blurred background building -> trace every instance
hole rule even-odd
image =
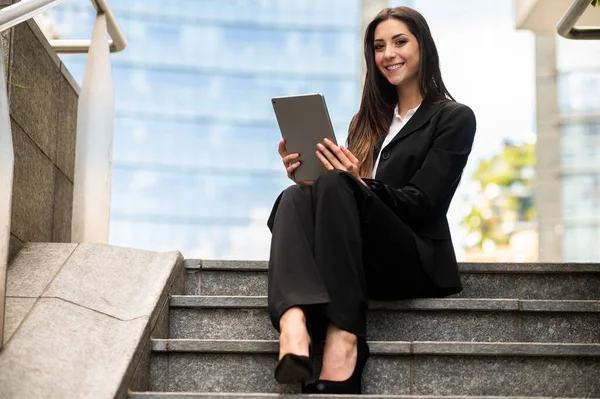
[[[317,92],[324,93],[338,139],[345,140],[349,121],[357,109],[360,89],[362,0],[241,0],[227,1],[205,0],[150,1],[146,0],[111,0],[111,5],[129,41],[128,51],[113,55],[113,73],[115,78],[116,112],[110,244],[157,250],[178,248],[186,257],[263,259],[268,255],[269,233],[265,223],[274,199],[289,184],[276,149],[280,136],[270,101],[275,96]],[[45,16],[61,29],[57,34],[62,38],[88,37],[93,23],[89,0],[68,1]],[[77,81],[83,78],[85,56],[62,56]]]
[[[561,184],[561,209],[564,222],[562,256],[559,260],[578,261],[597,261],[600,257],[600,69],[600,41],[590,41],[584,42],[561,39],[556,42],[557,65],[557,74],[561,159],[562,163]],[[598,14],[600,19],[600,10],[596,10]]]
[[[516,0],[516,28],[532,30],[535,35],[536,117],[537,126],[536,177],[534,188],[534,203],[536,208],[539,239],[539,261],[597,261],[600,257],[600,176],[600,41],[567,40],[556,36],[556,25],[571,2],[567,0]],[[576,26],[600,26],[600,9],[589,7]]]
[[[116,112],[110,238],[110,244],[157,250],[179,249],[186,257],[266,259],[271,236],[265,224],[274,199],[289,184],[276,149],[281,136],[269,100],[276,96],[317,92],[324,93],[336,134],[340,141],[346,140],[348,123],[357,110],[361,88],[363,23],[387,5],[387,0],[228,0],[180,0],[167,2],[154,0],[110,0],[111,7],[129,41],[128,51],[113,55],[113,72],[115,80]],[[88,0],[71,0],[43,15],[38,21],[48,36],[66,38],[90,37],[94,17]],[[63,60],[78,82],[83,78],[86,55],[62,55]]]
[[[289,184],[275,149],[280,136],[270,102],[270,97],[319,91],[325,95],[336,133],[342,142],[346,137],[348,124],[359,103],[363,69],[361,38],[366,24],[382,7],[404,5],[415,7],[426,16],[438,47],[444,79],[455,99],[471,106],[478,118],[478,131],[473,152],[449,215],[457,256],[468,261],[591,261],[600,259],[600,114],[600,42],[559,40],[554,29],[570,0],[522,0],[499,2],[428,0],[182,0],[169,1],[110,0],[129,41],[128,51],[113,55],[116,101],[116,120],[110,242],[117,245],[158,250],[180,249],[185,257],[267,259],[270,235],[264,224],[275,196]],[[42,24],[49,36],[65,38],[90,37],[93,17],[87,0],[72,0],[44,15]],[[85,55],[64,55],[63,59],[77,80],[82,81]],[[498,184],[490,177],[497,168],[510,168],[511,184]],[[534,164],[506,164],[508,154],[524,152]]]

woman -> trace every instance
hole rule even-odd
[[[273,235],[269,265],[269,312],[273,324],[280,332],[280,352],[275,377],[281,383],[307,382],[313,378],[310,343],[325,338],[322,368],[318,382],[303,386],[303,392],[348,394],[361,392],[361,374],[369,354],[366,338],[366,315],[369,299],[392,300],[422,297],[441,297],[456,293],[462,289],[446,215],[471,150],[476,126],[474,114],[469,107],[455,102],[446,89],[441,76],[437,51],[426,21],[419,13],[407,6],[382,10],[367,27],[364,44],[367,70],[360,108],[351,123],[348,136],[348,148],[338,147],[327,139],[317,145],[316,154],[327,171],[314,182],[295,182],[293,175],[299,165],[298,154],[287,154],[284,139],[278,146],[288,175],[296,184],[285,190],[276,201],[268,223]]]

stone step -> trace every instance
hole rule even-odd
[[[367,321],[369,339],[376,341],[466,341],[489,342],[561,342],[600,343],[600,301],[561,301],[494,299],[462,299],[424,299],[389,302],[371,302]],[[172,296],[171,300],[169,337],[183,339],[277,339],[278,335],[270,322],[267,311],[267,297]]]
[[[293,394],[257,393],[219,393],[199,392],[195,393],[191,392],[129,392],[129,399],[236,399],[240,398],[245,399],[268,399],[272,398],[283,399],[306,398],[332,398],[341,397],[351,399],[561,399],[554,397],[525,397],[521,396],[517,397],[497,396],[447,396],[415,395],[322,395],[313,394],[311,395]]]
[[[600,264],[594,263],[462,263],[458,265],[461,273],[464,290],[455,297],[472,298],[500,298],[592,300],[600,298]],[[267,294],[267,261],[236,261],[186,260],[187,278],[186,293],[190,295],[223,295],[262,296]]]
[[[364,393],[371,394],[462,396],[533,396],[598,397],[600,393],[600,344],[483,343],[459,342],[370,342],[372,356],[367,365],[363,378]],[[152,340],[151,383],[150,390],[166,392],[223,392],[298,393],[299,385],[278,385],[272,376],[277,361],[278,341],[210,340],[170,340]]]

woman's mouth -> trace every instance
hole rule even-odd
[[[386,70],[391,71],[395,71],[401,68],[404,64],[405,63],[397,63],[399,64],[389,65],[391,66],[386,66]]]

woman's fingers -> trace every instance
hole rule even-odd
[[[333,168],[339,169],[343,169],[343,166],[335,155],[327,148],[322,144],[320,142],[317,146],[318,152],[327,160],[329,164],[331,164]]]
[[[353,171],[352,169],[356,167],[355,163],[351,159],[344,150],[343,146],[338,147],[338,146],[334,144],[331,140],[325,139],[326,142],[332,150],[337,158],[343,165],[347,171]]]
[[[332,141],[326,138],[323,141],[324,145],[330,150],[341,163],[343,163],[345,156],[338,146]]]
[[[293,161],[299,157],[299,153],[288,154],[285,145],[285,139],[281,139],[278,145],[278,152],[280,155],[285,168],[286,168],[287,175],[292,181],[296,183],[294,176],[294,171],[300,166],[300,161]]]
[[[358,172],[360,164],[359,160],[345,147],[341,146],[340,148],[343,153],[344,153],[351,163],[353,165],[349,168],[349,172],[350,172],[358,177],[359,177]]]
[[[321,151],[316,151],[316,154],[321,163],[326,170],[330,170],[335,169],[335,168],[328,159],[328,158],[325,157]]]
[[[286,168],[288,175],[288,176],[294,183],[304,185],[313,185],[315,181],[297,181],[294,177],[294,171],[300,166],[301,162],[299,161],[298,161]]]
[[[316,154],[321,163],[326,170],[339,169],[355,174],[358,172],[359,161],[348,149],[343,146],[339,147],[329,139],[325,138],[322,143],[318,143]],[[295,170],[300,166],[301,162],[297,160],[301,155],[297,153],[288,154],[285,145],[285,139],[281,139],[278,146],[278,151],[281,157],[287,173],[288,177],[295,182],[294,175]],[[310,182],[297,182],[301,184],[307,184]]]
[[[298,158],[300,154],[296,153],[292,153],[294,154],[288,154],[282,158],[282,160],[286,168],[288,167],[293,160]]]
[[[300,161],[297,162],[292,164],[287,167],[286,166],[286,170],[288,174],[288,175],[292,175],[295,170],[300,166]]]
[[[332,165],[336,168],[342,169],[343,165],[343,160],[338,157],[339,155],[343,155],[339,150],[339,148],[329,139],[325,138],[322,143],[318,144],[320,150],[327,158]]]
[[[296,162],[287,166],[286,169],[287,174],[288,178],[294,182],[295,183],[300,183],[295,178],[294,173],[296,169],[300,166],[301,162],[299,161]]]
[[[278,152],[282,158],[283,163],[286,169],[287,175],[294,183],[306,185],[311,185],[315,182],[311,181],[296,181],[294,174],[295,170],[301,165],[301,161],[297,160],[300,156],[300,153],[295,153],[289,154],[285,146],[285,139],[281,139],[278,145]]]
[[[278,152],[282,158],[288,155],[285,145],[285,139],[281,139],[278,145]]]
[[[342,146],[340,148],[349,159],[354,165],[358,166],[359,161],[346,147]]]
[[[324,139],[323,144],[321,143],[318,144],[318,148],[327,158],[330,162],[335,168],[347,171],[351,170],[355,165],[337,145],[328,139]]]

